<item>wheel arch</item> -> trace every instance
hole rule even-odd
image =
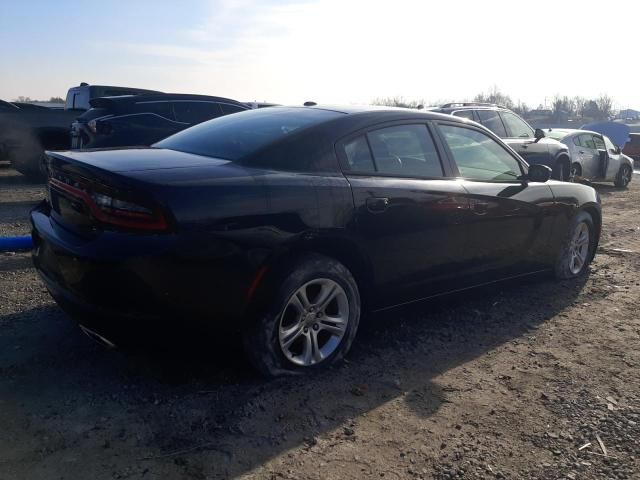
[[[596,204],[589,203],[581,206],[576,214],[576,215],[580,212],[584,212],[588,213],[591,217],[593,221],[596,230],[595,243],[593,248],[592,259],[595,255],[595,253],[598,247],[601,232],[602,224],[602,220],[601,211],[600,207]]]
[[[252,306],[251,310],[259,309],[271,298],[273,291],[282,281],[284,276],[297,263],[306,256],[313,254],[323,255],[334,259],[343,264],[352,274],[359,290],[362,310],[365,311],[371,307],[372,298],[371,294],[374,281],[372,264],[355,240],[339,235],[327,235],[302,238],[270,255],[261,268],[262,273],[259,283],[251,300]]]

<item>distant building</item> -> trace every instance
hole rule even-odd
[[[635,110],[631,109],[624,109],[619,112],[616,116],[617,119],[621,119],[625,120],[627,119],[636,120],[640,120],[640,111]]]

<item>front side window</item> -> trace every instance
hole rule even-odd
[[[516,181],[522,174],[522,170],[518,161],[491,137],[477,130],[449,125],[441,125],[440,129],[457,165],[462,177],[474,180],[503,182],[508,181]]]
[[[575,136],[573,139],[574,145],[578,146],[582,146],[580,138],[580,136]]]
[[[368,137],[377,169],[380,173],[404,176],[442,177],[443,171],[435,145],[425,124],[413,124],[390,127],[377,130],[368,133]]]
[[[477,113],[479,117],[482,124],[498,136],[502,138],[508,137],[504,126],[497,111],[491,110],[478,110]]]
[[[596,146],[592,135],[589,134],[585,134],[580,136],[580,142],[581,146],[594,150],[596,149]]]
[[[604,150],[605,149],[605,145],[603,139],[599,136],[594,135],[593,138],[593,139],[596,149]]]
[[[613,145],[613,144],[609,138],[605,136],[604,138],[604,142],[608,151],[611,153],[615,153],[617,149],[617,147]]]
[[[507,128],[510,132],[510,137],[515,138],[533,138],[533,131],[529,125],[523,120],[517,116],[509,112],[502,112],[502,117],[503,121]]]

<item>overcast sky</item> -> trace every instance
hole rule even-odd
[[[584,1],[564,0],[512,1],[488,0],[405,1],[313,0],[294,1],[210,0],[186,0],[24,1],[0,0],[0,98],[11,100],[20,95],[43,99],[64,95],[70,86],[85,82],[224,96],[244,101],[255,100],[291,104],[312,100],[322,103],[368,103],[376,97],[395,96],[429,101],[468,98],[494,87],[534,107],[557,94],[586,96],[611,95],[619,105],[640,108],[640,88],[637,43],[640,36],[640,0]]]

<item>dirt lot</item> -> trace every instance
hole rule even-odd
[[[127,355],[106,350],[86,338],[53,303],[36,276],[27,254],[0,255],[0,479],[222,478],[315,479],[409,478],[618,479],[640,478],[640,216],[640,178],[627,192],[600,185],[604,206],[604,231],[600,250],[588,277],[576,282],[557,282],[544,278],[493,287],[368,318],[346,363],[314,377],[264,381],[252,372],[233,348],[177,349],[163,353]],[[27,210],[44,193],[41,186],[28,184],[5,165],[0,165],[0,236],[28,233]]]

